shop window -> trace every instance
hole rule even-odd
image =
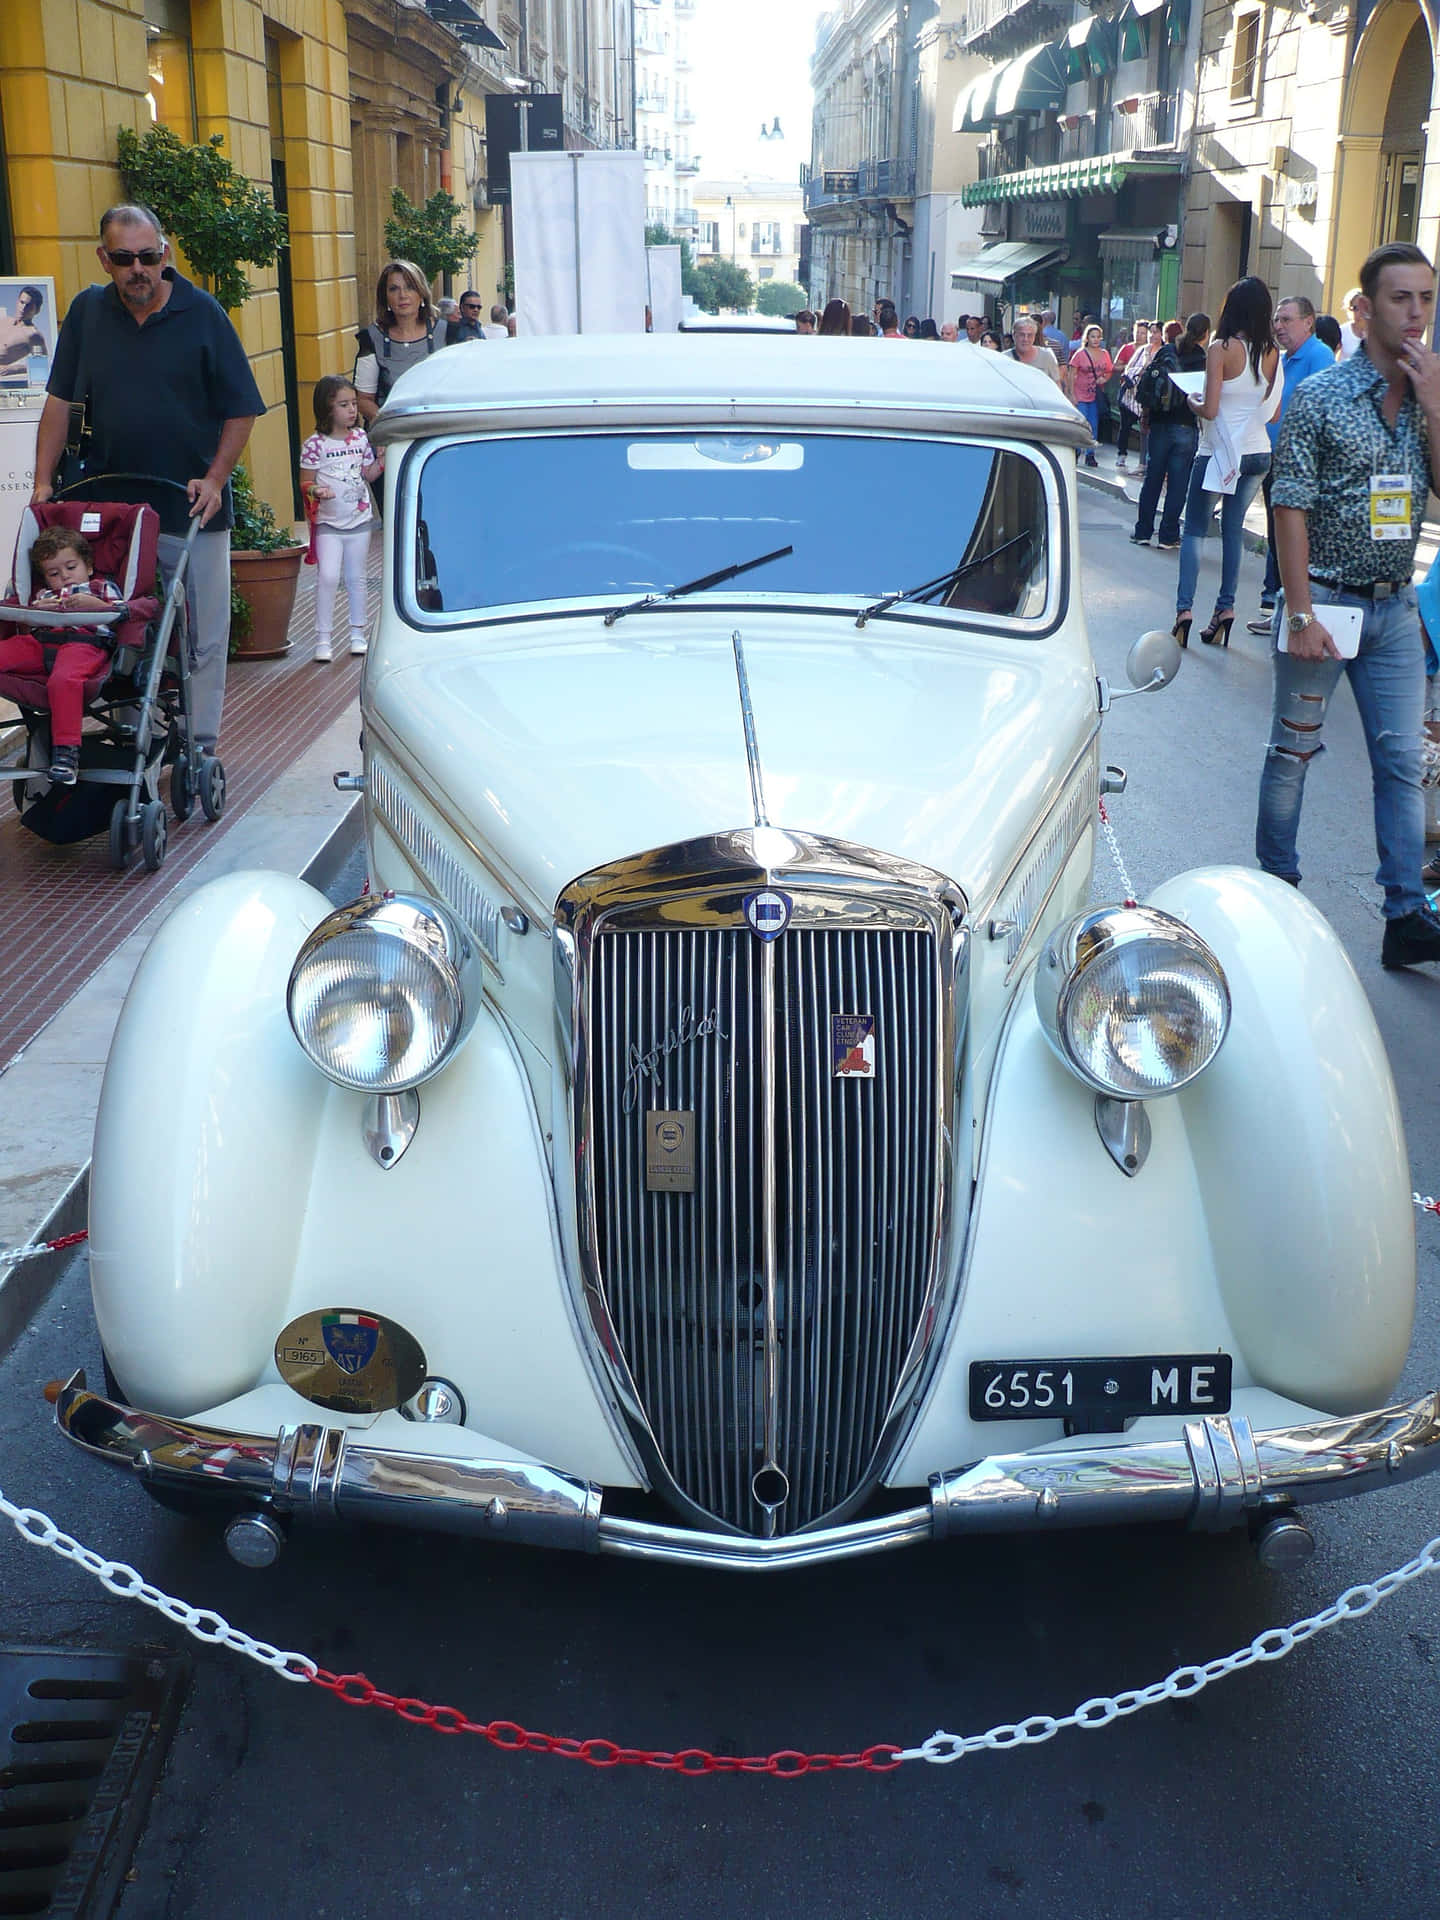
[[[1248,9],[1237,12],[1229,98],[1234,104],[1251,103],[1256,99],[1259,73],[1262,15],[1260,9]]]
[[[170,129],[182,140],[192,144],[197,138],[193,51],[189,0],[142,0],[147,47],[148,82],[146,100],[153,121]]]

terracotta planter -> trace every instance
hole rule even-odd
[[[289,626],[294,608],[299,571],[305,549],[297,544],[271,553],[231,549],[232,583],[251,609],[250,633],[243,636],[232,633],[234,658],[267,659],[283,657],[290,649]]]

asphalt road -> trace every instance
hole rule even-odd
[[[895,1774],[691,1779],[495,1752],[283,1683],[238,1656],[196,1647],[194,1687],[120,1908],[121,1920],[307,1920],[405,1913],[576,1916],[600,1907],[640,1915],[794,1915],[837,1920],[950,1915],[1038,1920],[1210,1916],[1403,1917],[1429,1910],[1439,1882],[1435,1748],[1439,1581],[1427,1580],[1283,1660],[1096,1732]],[[229,1562],[213,1529],[171,1517],[52,1437],[39,1388],[78,1362],[100,1369],[80,1261],[0,1371],[0,1484],[95,1547],[260,1637],[369,1674],[381,1687],[548,1730],[666,1748],[850,1750],[1053,1712],[1224,1653],[1400,1563],[1440,1528],[1440,1480],[1318,1511],[1319,1553],[1298,1574],[1266,1575],[1243,1540],[1145,1532],[980,1540],[764,1581],[493,1549],[399,1533],[299,1533],[275,1571],[247,1574]],[[1248,859],[1268,699],[1265,646],[1238,631],[1228,654],[1195,647],[1171,690],[1118,704],[1107,725],[1107,756],[1129,767],[1131,790],[1111,808],[1140,892],[1185,864]],[[1367,775],[1349,696],[1342,693],[1305,816],[1306,888],[1348,944],[1384,1027],[1399,1078],[1416,1186],[1440,1190],[1435,1038],[1440,976],[1381,974]],[[112,1647],[177,1639],[167,1624],[9,1534],[0,1539],[0,1611],[7,1643]],[[1128,547],[1126,514],[1089,492],[1081,496],[1086,594],[1100,667],[1119,682],[1129,639],[1170,619],[1176,557]],[[1405,1391],[1440,1381],[1436,1299],[1440,1220],[1420,1222],[1422,1299]],[[1259,567],[1246,560],[1241,616],[1252,607]],[[1203,572],[1198,629],[1215,579],[1213,557]]]

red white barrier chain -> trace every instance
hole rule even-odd
[[[1109,854],[1120,881],[1123,896],[1122,903],[1128,909],[1139,904],[1102,795],[1097,802],[1099,821]]]
[[[1063,1717],[1039,1714],[966,1737],[940,1730],[912,1749],[881,1742],[854,1753],[808,1753],[790,1749],[754,1756],[719,1755],[697,1748],[674,1751],[627,1748],[605,1739],[577,1739],[528,1731],[511,1720],[473,1721],[459,1709],[383,1692],[363,1674],[332,1674],[301,1653],[280,1651],[233,1628],[213,1609],[196,1609],[146,1582],[135,1568],[86,1549],[37,1510],[15,1507],[0,1490],[0,1515],[10,1519],[23,1539],[84,1567],[110,1592],[148,1605],[201,1641],[244,1653],[284,1679],[318,1685],[348,1705],[379,1708],[442,1734],[476,1734],[500,1750],[541,1752],[599,1767],[637,1766],[683,1774],[763,1773],[782,1778],[833,1770],[891,1771],[910,1760],[949,1765],[967,1754],[1041,1743],[1066,1730],[1090,1731],[1168,1699],[1193,1697],[1211,1683],[1258,1662],[1279,1661],[1305,1641],[1343,1621],[1364,1616],[1401,1587],[1440,1568],[1440,1537],[1434,1538],[1413,1559],[1374,1582],[1351,1587],[1330,1606],[1287,1627],[1265,1629],[1242,1649],[1203,1664],[1180,1666],[1160,1681],[1112,1696],[1092,1696]]]

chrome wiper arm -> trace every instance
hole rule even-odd
[[[1030,541],[1033,534],[1028,529],[975,558],[961,563],[935,578],[911,588],[894,591],[883,596],[862,610],[856,620],[856,628],[863,628],[871,617],[888,609],[899,602],[913,599],[923,601],[930,595],[953,585],[969,574],[988,564],[1019,544]]]
[[[744,562],[735,564],[682,584],[647,595],[631,603],[612,609],[604,615],[604,623],[608,628],[626,615],[659,603],[703,591],[793,553],[794,545],[789,545]]]

